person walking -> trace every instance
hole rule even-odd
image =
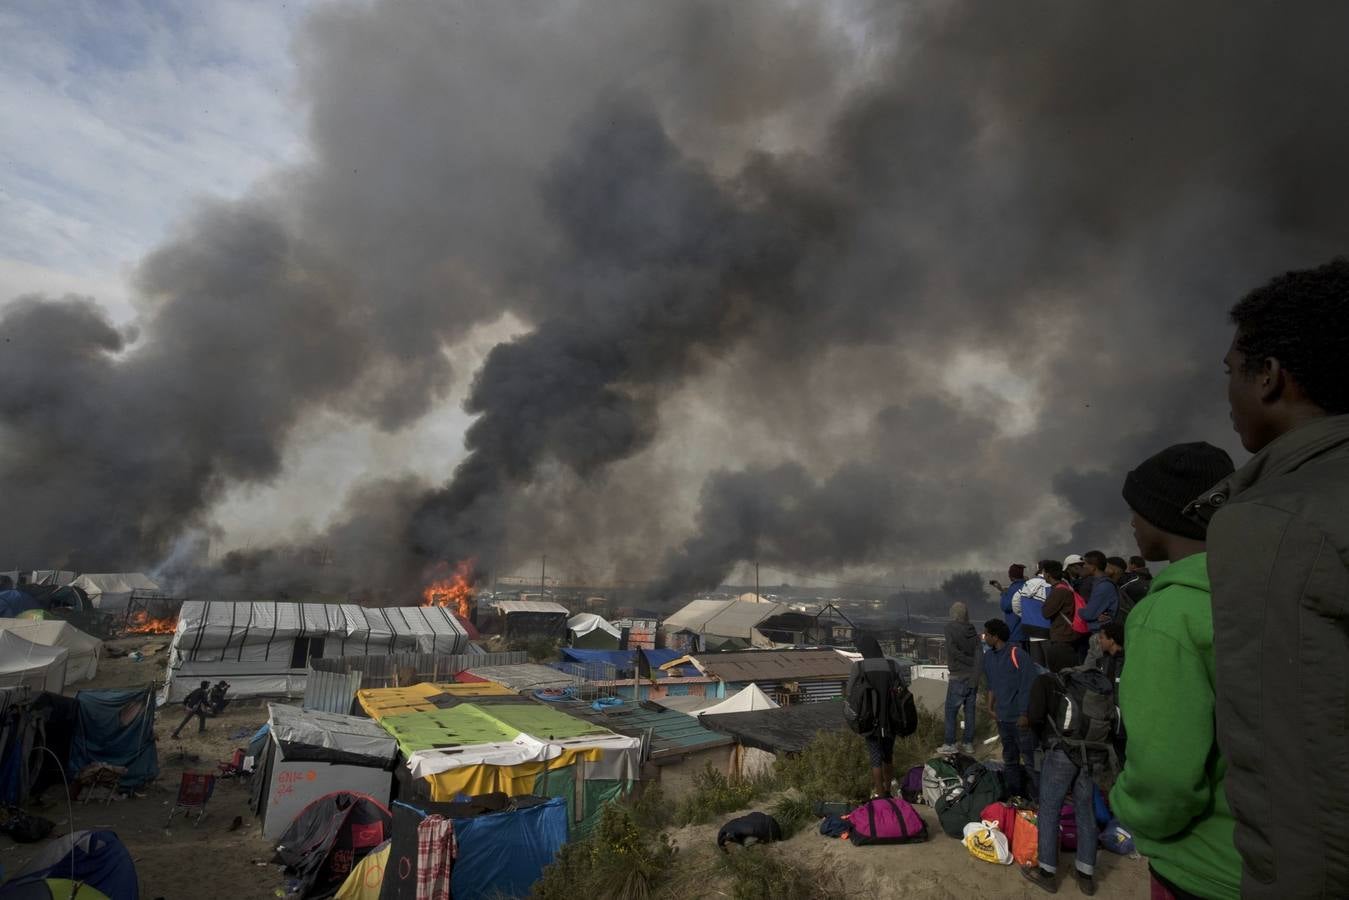
[[[1234,469],[1225,451],[1204,442],[1171,446],[1146,460],[1128,474],[1123,489],[1140,553],[1149,560],[1171,563],[1156,578],[1148,595],[1130,614],[1125,628],[1129,659],[1120,678],[1120,707],[1128,735],[1128,752],[1122,772],[1110,796],[1112,810],[1133,835],[1138,849],[1148,859],[1156,898],[1237,898],[1241,891],[1241,861],[1233,841],[1235,822],[1223,788],[1229,766],[1218,749],[1214,726],[1215,707],[1213,625],[1204,526],[1183,516],[1189,498]]]
[[[945,627],[945,644],[948,668],[947,688],[944,713],[945,719],[944,744],[936,750],[938,755],[950,755],[959,751],[973,756],[976,719],[977,689],[979,681],[980,645],[978,634],[970,621],[966,603],[957,601],[950,606],[950,618]],[[957,718],[962,709],[964,716],[963,740],[958,748],[956,744]]]
[[[1027,652],[1009,642],[1010,632],[1005,622],[993,618],[984,624],[984,639],[988,648],[983,657],[984,674],[988,687],[988,710],[997,722],[1008,789],[1012,795],[1034,800],[1038,793],[1038,775],[1035,762],[1036,741],[1030,729],[1026,713],[1031,684],[1042,669],[1031,660]]]
[[[1349,889],[1349,857],[1342,834],[1349,781],[1344,749],[1349,746],[1349,458],[1349,260],[1342,257],[1316,268],[1288,273],[1251,292],[1230,310],[1235,334],[1226,358],[1229,403],[1234,428],[1253,459],[1197,496],[1191,514],[1209,524],[1207,570],[1212,587],[1218,744],[1229,764],[1224,786],[1236,819],[1235,842],[1243,862],[1241,894],[1254,900],[1344,896]]]
[[[181,731],[195,715],[199,721],[198,735],[204,733],[206,729],[205,723],[210,685],[209,681],[201,681],[199,687],[190,692],[184,700],[184,705],[186,712],[182,721],[171,733],[172,738],[177,739]]]

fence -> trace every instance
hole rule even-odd
[[[605,697],[614,696],[617,677],[617,670],[614,665],[602,662],[566,662],[553,666],[572,679],[571,689],[576,699],[589,702]]]

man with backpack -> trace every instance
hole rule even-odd
[[[1043,608],[1044,617],[1049,621],[1049,639],[1045,652],[1045,665],[1052,673],[1077,665],[1082,661],[1077,646],[1080,634],[1073,628],[1080,596],[1066,578],[1064,568],[1054,561],[1050,560],[1044,563],[1046,576],[1051,582],[1051,587]]]
[[[988,709],[997,722],[1007,783],[1012,795],[1035,799],[1038,789],[1038,775],[1035,764],[1036,743],[1026,716],[1031,684],[1042,670],[1024,650],[1009,642],[1010,630],[1001,619],[991,619],[984,623],[984,639],[989,649],[983,655],[984,674],[988,687]]]
[[[1098,785],[1108,788],[1119,767],[1113,745],[1119,730],[1119,716],[1115,703],[1113,682],[1099,670],[1078,669],[1039,676],[1032,685],[1026,717],[1045,753],[1041,764],[1037,821],[1038,837],[1038,865],[1023,867],[1022,875],[1047,892],[1056,893],[1061,810],[1068,797],[1072,797],[1077,836],[1075,875],[1080,892],[1090,897],[1096,890],[1094,875],[1099,829],[1095,816],[1093,788]],[[1121,654],[1124,646],[1108,638],[1103,644],[1111,656]]]
[[[1128,757],[1109,799],[1117,818],[1133,835],[1138,850],[1149,858],[1156,898],[1237,898],[1241,891],[1241,861],[1233,840],[1235,823],[1224,789],[1228,766],[1216,743],[1213,622],[1205,546],[1206,528],[1183,515],[1189,499],[1234,470],[1229,455],[1206,442],[1172,446],[1146,460],[1128,474],[1123,490],[1140,553],[1150,560],[1171,562],[1127,620],[1126,632],[1129,660],[1120,678],[1120,706],[1128,734]]]
[[[1121,604],[1121,611],[1125,615],[1135,607],[1149,591],[1153,578],[1146,561],[1142,556],[1136,556],[1129,557],[1124,575],[1120,582]]]
[[[966,604],[957,601],[950,607],[950,618],[945,627],[945,645],[948,667],[947,690],[944,711],[944,744],[936,750],[938,755],[951,755],[959,751],[973,756],[976,718],[977,690],[979,681],[980,645],[978,634],[970,622]],[[963,708],[965,720],[962,745],[956,746],[957,716]]]
[[[856,639],[856,645],[863,658],[852,664],[846,687],[845,716],[850,727],[865,738],[870,760],[874,797],[890,797],[893,777],[893,751],[896,737],[912,734],[917,728],[916,706],[895,661],[885,657],[875,636],[863,635]]]
[[[1086,601],[1080,612],[1080,619],[1086,624],[1091,635],[1099,631],[1101,626],[1117,614],[1119,599],[1119,591],[1115,581],[1107,574],[1108,564],[1106,555],[1097,549],[1084,554],[1085,568],[1085,578],[1083,584],[1077,588]]]

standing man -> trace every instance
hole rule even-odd
[[[1119,597],[1119,592],[1115,582],[1109,576],[1107,572],[1108,564],[1106,555],[1101,551],[1093,550],[1084,555],[1084,579],[1078,590],[1087,602],[1081,612],[1081,618],[1087,625],[1092,636],[1098,632],[1101,626],[1117,614]]]
[[[1343,896],[1349,885],[1349,854],[1342,836],[1349,777],[1345,748],[1349,746],[1349,260],[1340,257],[1318,268],[1284,274],[1246,296],[1230,312],[1236,335],[1225,358],[1232,421],[1245,449],[1256,455],[1237,472],[1201,494],[1191,510],[1201,518],[1210,518],[1208,570],[1212,585],[1219,744],[1230,765],[1225,788],[1237,821],[1235,839],[1243,861],[1241,894],[1257,900]],[[1307,789],[1309,773],[1315,773],[1315,789]]]
[[[1003,617],[1011,632],[1011,642],[1025,647],[1025,638],[1022,632],[1022,621],[1018,604],[1014,602],[1017,595],[1026,582],[1024,564],[1011,564],[1008,570],[1009,583],[1005,588],[996,580],[989,583],[1000,592],[999,602]]]
[[[1057,567],[1057,563],[1051,560],[1042,560],[1038,565],[1036,575],[1025,583],[1012,598],[1012,607],[1021,619],[1022,632],[1032,659],[1043,667],[1048,667],[1046,647],[1050,637],[1051,622],[1044,615],[1044,605],[1052,586],[1047,567]]]
[[[1033,681],[1043,670],[1032,661],[1027,653],[1009,642],[1010,632],[1005,622],[999,619],[986,621],[984,639],[989,649],[984,654],[983,665],[988,687],[988,711],[997,721],[1009,791],[1012,795],[1034,800],[1038,794],[1038,773],[1035,766],[1036,739],[1030,729],[1026,713]]]
[[[1150,862],[1155,897],[1238,898],[1241,864],[1233,840],[1234,821],[1223,788],[1229,766],[1218,750],[1213,722],[1215,704],[1213,630],[1204,527],[1183,514],[1198,484],[1213,483],[1233,470],[1231,459],[1223,450],[1205,443],[1175,445],[1149,458],[1128,474],[1123,488],[1139,550],[1148,560],[1169,561],[1146,600],[1130,614],[1126,628],[1129,659],[1120,679],[1120,706],[1128,735],[1128,756],[1111,796],[1112,808]]]
[[[879,698],[889,698],[893,690],[904,683],[896,662],[885,656],[876,637],[865,633],[856,639],[856,646],[863,658],[852,664],[846,686],[846,697],[852,697],[856,682],[864,679],[869,682]],[[872,797],[890,797],[893,777],[893,754],[896,737],[895,724],[884,714],[875,723],[871,732],[863,735],[869,754],[873,787]],[[890,706],[882,701],[884,713],[890,712]]]
[[[980,650],[978,634],[970,622],[966,604],[957,601],[950,607],[950,619],[945,627],[945,644],[948,661],[948,679],[944,713],[945,721],[944,744],[936,750],[938,755],[950,755],[960,751],[972,756],[974,751],[975,722]],[[957,716],[963,708],[964,715],[963,743],[956,747]]]
[[[1141,601],[1151,587],[1153,576],[1148,567],[1145,559],[1141,556],[1136,555],[1129,557],[1125,574],[1120,583],[1121,599],[1121,611],[1126,614]]]
[[[1076,592],[1065,576],[1063,568],[1052,560],[1045,563],[1046,577],[1052,580],[1049,596],[1043,607],[1044,615],[1050,623],[1049,632],[1050,637],[1045,649],[1045,667],[1056,673],[1066,668],[1078,665],[1082,660],[1078,652],[1077,643],[1079,636],[1072,627],[1076,604]]]
[[[186,712],[182,722],[170,734],[176,740],[182,730],[195,715],[199,720],[198,734],[204,733],[206,729],[205,722],[210,685],[209,681],[201,681],[199,687],[188,694],[184,701],[184,705]]]

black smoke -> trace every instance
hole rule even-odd
[[[179,533],[210,522],[213,505],[234,486],[275,481],[297,427],[324,410],[396,432],[442,404],[460,372],[445,351],[474,327],[510,312],[527,332],[495,348],[472,380],[466,453],[447,485],[400,500],[397,527],[352,528],[396,571],[472,556],[499,570],[546,546],[658,569],[662,594],[711,585],[748,557],[815,571],[1004,564],[1087,543],[1124,553],[1119,479],[1131,464],[1174,440],[1229,441],[1218,364],[1229,335],[1223,312],[1241,293],[1281,270],[1318,263],[1349,244],[1347,75],[1338,49],[1349,13],[1341,4],[1239,8],[1213,3],[860,4],[815,11],[777,3],[551,4],[445,4],[426,1],[321,8],[296,44],[313,158],[239,200],[213,203],[140,266],[138,334],[115,330],[88,301],[27,298],[4,309],[0,366],[0,495],[25,514],[0,526],[0,542],[13,556],[53,561],[74,553],[117,569],[154,560]]]

